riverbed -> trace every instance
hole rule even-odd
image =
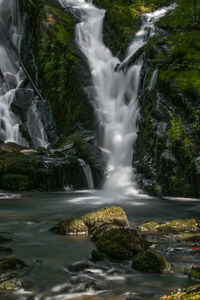
[[[142,222],[153,220],[165,222],[178,218],[182,219],[195,218],[198,222],[200,214],[200,201],[196,199],[170,198],[158,198],[142,195],[122,197],[116,194],[97,190],[53,193],[41,193],[37,192],[18,194],[1,193],[0,198],[0,234],[13,240],[3,245],[13,248],[14,253],[10,256],[15,256],[25,261],[28,267],[22,275],[31,285],[30,291],[24,294],[25,290],[21,290],[15,294],[9,299],[30,299],[71,299],[76,298],[81,299],[86,295],[96,296],[97,299],[106,299],[110,296],[115,296],[119,299],[157,299],[164,294],[170,294],[171,290],[186,287],[197,282],[188,276],[188,271],[193,264],[198,264],[200,254],[191,252],[190,247],[181,244],[171,239],[160,238],[157,242],[156,250],[161,252],[174,266],[171,272],[164,274],[143,274],[132,269],[129,262],[119,263],[104,262],[94,263],[90,262],[90,255],[95,246],[88,236],[63,236],[52,233],[48,230],[59,220],[68,216],[74,216],[78,217],[88,212],[102,207],[115,205],[123,207],[127,214],[131,227],[135,227]]]

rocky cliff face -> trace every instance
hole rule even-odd
[[[137,169],[139,181],[144,189],[153,194],[161,195],[198,196],[200,191],[198,187],[200,167],[199,150],[200,120],[200,107],[199,103],[200,91],[200,51],[200,38],[199,34],[200,26],[200,19],[199,15],[200,5],[199,1],[178,0],[176,8],[156,24],[156,34],[142,50],[145,60],[142,73],[139,102],[141,106],[137,144],[134,154],[133,165]],[[33,0],[35,1],[22,1],[22,8],[28,17],[26,24],[27,28],[26,43],[31,44],[38,70],[38,79],[36,78],[44,96],[49,100],[60,136],[59,144],[64,145],[69,139],[69,135],[84,129],[94,129],[94,111],[88,99],[88,92],[91,88],[89,74],[85,59],[77,48],[74,39],[74,28],[76,20],[69,14],[64,13],[55,1]],[[105,44],[111,48],[114,54],[121,58],[124,57],[125,50],[133,39],[135,33],[140,26],[141,14],[172,3],[170,0],[156,0],[130,1],[116,0],[111,1],[103,0],[95,0],[95,4],[106,9],[106,14],[104,28],[105,38]],[[25,54],[25,60],[30,60],[30,54]],[[32,74],[36,72],[32,69]]]

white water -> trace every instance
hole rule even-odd
[[[138,101],[137,101],[140,82],[140,73],[143,63],[143,59],[139,58],[134,65],[129,68],[126,72],[115,72],[114,68],[120,63],[119,59],[113,56],[110,50],[103,44],[102,33],[105,10],[97,8],[90,2],[83,0],[59,0],[62,6],[67,8],[71,6],[74,10],[78,10],[82,17],[81,22],[76,25],[76,37],[78,45],[88,60],[92,77],[94,90],[94,105],[101,127],[103,127],[103,144],[102,148],[107,157],[107,176],[104,188],[109,189],[117,190],[124,194],[138,194],[139,190],[136,181],[134,171],[132,167],[133,148],[137,137],[137,121],[139,112]],[[149,36],[153,36],[155,31],[154,23],[163,16],[170,10],[174,8],[173,4],[172,6],[157,10],[153,13],[144,14],[142,18],[143,22],[141,29],[137,32],[132,44],[128,48],[126,57],[122,63],[126,64],[133,54],[141,47],[145,44]]]
[[[22,145],[28,145],[28,143],[21,135],[20,131],[21,119],[12,112],[11,107],[12,103],[15,98],[15,91],[20,88],[20,85],[26,77],[12,48],[1,26],[0,28],[0,140],[7,142],[15,142]],[[6,29],[9,35],[19,52],[20,52],[24,25],[20,13],[18,0],[0,0],[0,21]],[[30,108],[29,114],[31,117],[27,122],[26,126],[28,127],[31,138],[35,147],[44,146],[44,147],[48,145],[48,140],[46,135],[37,110],[34,107],[35,104],[33,100],[33,104]],[[32,122],[33,123],[37,124],[37,129],[33,128]]]
[[[79,159],[80,164],[83,169],[85,176],[85,177],[87,181],[88,187],[90,189],[94,189],[94,183],[92,173],[90,166],[90,165],[87,164],[83,159]]]

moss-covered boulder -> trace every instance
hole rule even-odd
[[[155,221],[150,221],[152,222],[146,222],[138,226],[138,229],[143,232],[152,232],[150,233],[158,232],[158,229],[160,225],[161,224]]]
[[[123,228],[123,226],[115,224],[103,224],[97,227],[93,226],[95,227],[91,229],[92,237],[91,236],[92,241],[96,241],[106,232],[110,231],[114,229],[118,229]]]
[[[160,300],[193,300],[200,299],[200,285],[194,285],[184,289],[179,289],[177,293],[177,291],[172,292],[171,295],[167,296],[166,295],[161,297]]]
[[[182,233],[178,235],[175,236],[175,239],[179,242],[191,245],[200,245],[200,233],[196,232],[198,233]]]
[[[0,273],[6,272],[10,270],[22,269],[23,268],[26,266],[24,262],[20,259],[14,258],[2,258],[4,259],[0,259]]]
[[[149,242],[144,238],[146,237],[142,236],[134,230],[123,228],[119,229],[114,229],[110,231],[106,232],[100,236],[98,240],[96,245],[98,250],[108,257],[109,259],[116,260],[125,260],[130,259],[139,252],[144,250],[148,248],[149,244]]]
[[[95,240],[104,232],[115,228],[128,226],[128,220],[125,211],[120,207],[107,207],[94,211],[93,211],[78,218],[74,217],[69,217],[64,219],[60,221],[54,226],[49,230],[62,234],[87,234],[88,232],[93,235]]]
[[[169,222],[163,223],[159,223],[154,221],[141,224],[138,228],[143,232],[150,233],[170,233],[189,232],[195,232],[198,230],[197,223],[195,219],[190,219],[182,220],[176,219]]]
[[[162,273],[167,271],[170,269],[170,265],[165,258],[165,257],[158,253],[150,251],[142,251],[137,254],[137,255],[133,257],[132,262],[132,267],[137,270],[139,271],[153,273]]]
[[[56,233],[58,233],[66,235],[83,234],[87,234],[88,232],[88,228],[82,220],[74,217],[70,217],[64,219],[59,222],[53,227],[50,230]]]
[[[129,225],[128,219],[126,214],[122,207],[113,206],[111,207],[107,207],[99,209],[100,210],[93,211],[82,216],[81,219],[88,227],[91,231],[92,231],[104,224],[112,224],[119,225],[125,227]]]

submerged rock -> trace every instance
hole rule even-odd
[[[10,247],[0,247],[0,253],[11,254],[13,251]]]
[[[4,243],[12,241],[12,239],[1,236],[0,237],[0,243]]]
[[[102,234],[98,240],[96,245],[98,250],[108,257],[109,258],[115,260],[126,260],[130,259],[136,254],[141,251],[146,250],[150,244],[145,238],[145,237],[141,235],[134,230],[123,228],[119,229],[114,229],[103,234]]]
[[[22,260],[15,258],[2,258],[4,259],[0,259],[0,273],[5,272],[11,270],[21,269],[25,267],[26,266],[24,262]]]
[[[69,217],[64,219],[59,222],[53,227],[50,230],[54,232],[66,235],[81,234],[87,234],[88,232],[88,228],[82,220],[74,217]]]
[[[141,251],[143,252],[139,252],[136,256],[133,257],[132,263],[132,267],[137,270],[144,272],[157,273],[162,273],[169,270],[170,269],[170,265],[165,258],[165,257],[158,253],[150,251]]]

